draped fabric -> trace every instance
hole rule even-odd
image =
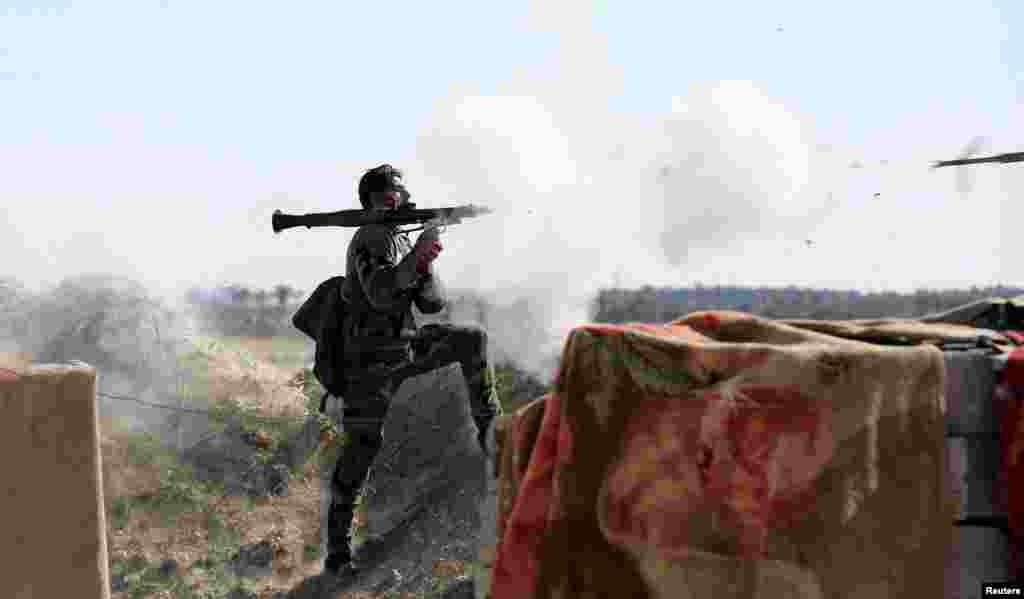
[[[1007,514],[1010,533],[1010,572],[1017,578],[1024,577],[1024,347],[1018,347],[1010,353],[999,384],[996,388],[996,396],[1003,408],[1002,427],[1000,434],[1002,442],[1002,465],[1000,479],[1000,487],[1004,490],[1002,497]]]
[[[576,328],[565,342],[555,391],[516,412],[500,457],[499,540],[491,593],[492,599],[631,597],[852,597],[943,596],[943,567],[952,532],[952,505],[944,488],[943,354],[934,347],[884,347],[836,337],[740,313],[719,311],[695,313],[669,324],[587,325]]]

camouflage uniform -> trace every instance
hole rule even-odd
[[[381,428],[391,397],[405,378],[455,362],[460,362],[469,389],[472,415],[481,434],[481,446],[492,421],[501,411],[494,383],[493,367],[488,363],[486,332],[477,327],[427,324],[418,332],[411,309],[413,303],[423,313],[438,313],[446,302],[441,283],[431,270],[421,274],[416,271],[412,245],[407,236],[391,226],[371,225],[359,228],[349,247],[345,282],[342,293],[348,304],[348,313],[342,324],[346,350],[346,388],[342,421],[349,440],[335,468],[331,481],[331,505],[328,517],[328,560],[347,562],[349,555],[349,535],[354,503],[372,462],[382,443]]]

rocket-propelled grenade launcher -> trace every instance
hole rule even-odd
[[[272,226],[274,233],[290,228],[304,226],[308,228],[317,227],[359,227],[372,224],[381,224],[398,226],[420,224],[422,229],[431,229],[461,223],[464,218],[474,218],[494,211],[486,207],[473,205],[423,209],[417,209],[413,203],[406,203],[396,210],[382,211],[351,209],[332,212],[297,215],[284,214],[279,210],[275,210],[272,216]],[[406,232],[420,230],[420,228],[406,230]]]

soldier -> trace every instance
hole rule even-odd
[[[443,248],[435,231],[424,230],[413,247],[407,236],[392,225],[368,225],[359,228],[348,246],[346,272],[342,295],[348,306],[342,325],[345,349],[345,391],[342,421],[349,440],[331,478],[331,501],[328,519],[328,554],[325,564],[325,573],[339,575],[353,572],[349,543],[354,503],[382,441],[381,430],[390,399],[406,377],[459,361],[470,392],[471,412],[480,432],[478,440],[486,453],[486,437],[492,421],[501,411],[494,383],[494,371],[488,360],[486,332],[477,327],[430,324],[418,330],[410,307],[414,304],[423,313],[432,314],[441,311],[447,303],[442,285],[432,266]],[[359,200],[365,210],[396,210],[411,197],[402,182],[402,171],[386,164],[366,171],[359,183]]]

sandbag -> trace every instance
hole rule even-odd
[[[491,592],[492,599],[519,597],[705,597],[768,598],[944,596],[943,570],[952,538],[952,504],[945,487],[944,363],[937,347],[881,347],[733,312],[700,312],[666,325],[586,325],[573,330],[564,347],[556,391],[543,400],[543,416],[524,471],[516,470],[514,457],[523,448],[505,447],[499,489],[514,505],[499,512],[500,541]],[[530,436],[521,413],[511,445]]]
[[[5,488],[0,489],[0,511],[4,516],[0,550],[3,562],[0,577],[0,596],[20,599],[62,597],[109,599],[109,576],[99,434],[96,401],[96,371],[80,361],[69,364],[37,365],[15,371],[0,369],[0,466]]]
[[[1010,354],[995,393],[1002,405],[1003,418],[1000,432],[1001,448],[1000,475],[1001,503],[1007,513],[1010,536],[1010,572],[1017,580],[1024,576],[1024,347],[1020,347]]]

